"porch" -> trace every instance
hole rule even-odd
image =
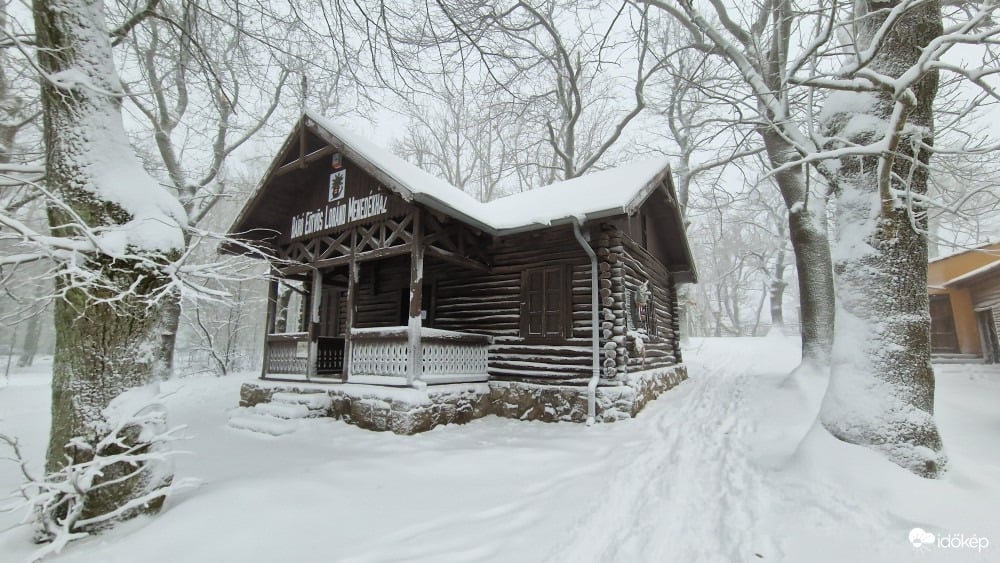
[[[349,337],[311,337],[308,332],[267,334],[263,379],[302,381],[355,383],[375,385],[406,386],[425,384],[484,382],[490,378],[487,369],[488,349],[493,340],[491,336],[420,327],[395,326],[351,329]]]

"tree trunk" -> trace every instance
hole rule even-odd
[[[786,288],[787,284],[783,279],[785,267],[785,250],[779,249],[777,253],[773,274],[768,287],[769,307],[771,323],[772,327],[780,329],[784,327],[783,308],[783,295]]]
[[[872,448],[904,468],[924,477],[937,477],[943,473],[947,460],[933,416],[934,378],[930,361],[927,268],[926,213],[899,195],[909,190],[916,194],[926,194],[929,150],[915,148],[933,143],[933,103],[939,80],[934,71],[927,73],[914,87],[915,103],[910,106],[900,142],[894,155],[878,157],[849,157],[841,159],[836,186],[837,241],[835,259],[839,308],[831,380],[819,414],[822,425],[838,439]],[[918,61],[922,48],[942,32],[941,8],[938,2],[926,2],[909,9],[884,37],[869,70],[895,78]],[[843,93],[828,100],[828,132],[845,136],[847,141],[864,146],[885,138],[896,103],[887,94]],[[861,50],[865,50],[895,2],[882,2],[879,11],[859,14]],[[880,173],[880,159],[888,159],[893,176],[887,178]]]
[[[827,231],[825,199],[814,197],[809,193],[804,166],[790,167],[774,175],[775,179],[788,211],[788,230],[795,258],[799,288],[802,355],[802,367],[824,369],[829,365],[834,336],[834,324],[835,310],[833,268]],[[764,128],[759,131],[763,139],[772,168],[777,168],[799,158],[798,153],[790,143],[773,128]]]
[[[167,259],[181,246],[180,222],[184,211],[176,201],[168,198],[142,168],[127,141],[120,114],[120,86],[114,66],[102,0],[35,0],[33,5],[39,64],[50,78],[41,81],[46,157],[46,181],[62,202],[47,209],[52,235],[70,238],[79,236],[81,220],[93,234],[114,231],[128,241],[124,247],[134,258],[113,257],[97,251],[58,273],[54,314],[56,338],[52,383],[51,431],[45,469],[51,474],[69,465],[95,458],[92,446],[109,431],[103,410],[121,392],[152,382],[154,374],[154,353],[158,345],[155,314],[150,314],[151,299],[168,281],[154,264]],[[106,486],[85,494],[82,519],[107,514],[169,481],[170,476],[119,463],[109,467],[98,481]],[[151,215],[157,224],[133,222],[137,208],[154,213],[153,201],[164,214]],[[122,515],[126,517],[158,508],[161,497]],[[155,259],[153,237],[162,252]],[[138,255],[150,255],[150,260],[136,261]]]
[[[292,291],[286,287],[281,291],[276,308],[276,314],[274,332],[277,333],[283,333],[287,332],[288,319],[289,315],[290,302],[292,295]]]
[[[36,354],[41,333],[41,324],[38,318],[44,313],[44,309],[32,315],[28,320],[27,324],[20,356],[17,362],[17,367],[27,367],[32,365]]]
[[[176,343],[182,311],[181,298],[179,292],[173,291],[161,299],[161,303],[156,314],[157,324],[154,330],[157,335],[158,343],[154,366],[155,378],[161,382],[172,377],[174,373]]]

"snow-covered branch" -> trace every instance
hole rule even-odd
[[[85,537],[112,522],[162,502],[165,497],[196,485],[195,480],[173,481],[172,470],[164,470],[173,456],[183,452],[170,449],[169,445],[180,439],[184,427],[166,428],[166,411],[160,404],[155,388],[138,388],[118,396],[104,411],[105,424],[93,430],[100,438],[93,444],[84,439],[73,438],[67,446],[67,451],[75,451],[84,458],[42,478],[30,473],[17,441],[0,433],[0,438],[13,452],[12,460],[20,466],[24,481],[19,491],[24,500],[6,509],[24,511],[23,524],[35,524],[37,540],[46,544],[32,555],[32,561],[60,552],[69,542]],[[143,494],[122,500],[112,511],[94,513],[87,503],[89,496],[101,490],[111,490],[128,481],[146,483]]]

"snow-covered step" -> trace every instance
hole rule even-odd
[[[331,406],[332,400],[330,396],[325,393],[299,393],[277,392],[271,398],[271,403],[302,405],[311,410],[326,410]]]
[[[296,430],[296,425],[294,421],[276,418],[272,416],[252,413],[254,412],[248,412],[234,416],[229,419],[229,426],[238,429],[246,430],[275,436],[279,436],[291,433]]]
[[[297,419],[317,416],[318,414],[310,410],[307,406],[302,404],[282,403],[259,403],[250,409],[255,413],[285,419]]]

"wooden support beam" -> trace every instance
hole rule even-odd
[[[320,312],[320,308],[322,297],[322,274],[318,268],[314,268],[313,272],[312,283],[310,294],[310,304],[308,328],[309,340],[308,356],[306,370],[306,376],[308,380],[316,375],[316,367],[318,352],[318,333]]]
[[[296,160],[283,165],[276,169],[272,176],[275,177],[286,174],[290,172],[304,168],[313,163],[327,156],[334,154],[337,151],[333,147],[327,146],[303,156],[302,155]],[[301,146],[300,151],[305,150]]]
[[[469,269],[484,273],[490,272],[490,266],[477,260],[461,255],[433,246],[429,246],[425,249],[427,253],[441,259]]]
[[[352,251],[349,263],[346,311],[345,328],[344,376],[344,380],[350,382],[351,375],[353,339],[352,334],[353,328],[356,321],[357,311],[357,285],[359,277],[359,265],[353,250]],[[352,242],[351,247],[354,248],[354,236],[352,233]]]
[[[407,380],[410,385],[421,378],[423,374],[421,333],[422,329],[422,317],[423,263],[424,253],[421,211],[418,207],[414,210],[413,227],[413,235],[410,270],[410,294],[408,328],[408,359]]]
[[[261,372],[261,379],[266,378],[269,362],[269,346],[267,340],[267,335],[273,333],[275,328],[277,302],[278,296],[278,279],[271,277],[268,283],[267,308],[265,327],[265,334],[263,350],[263,358]]]

